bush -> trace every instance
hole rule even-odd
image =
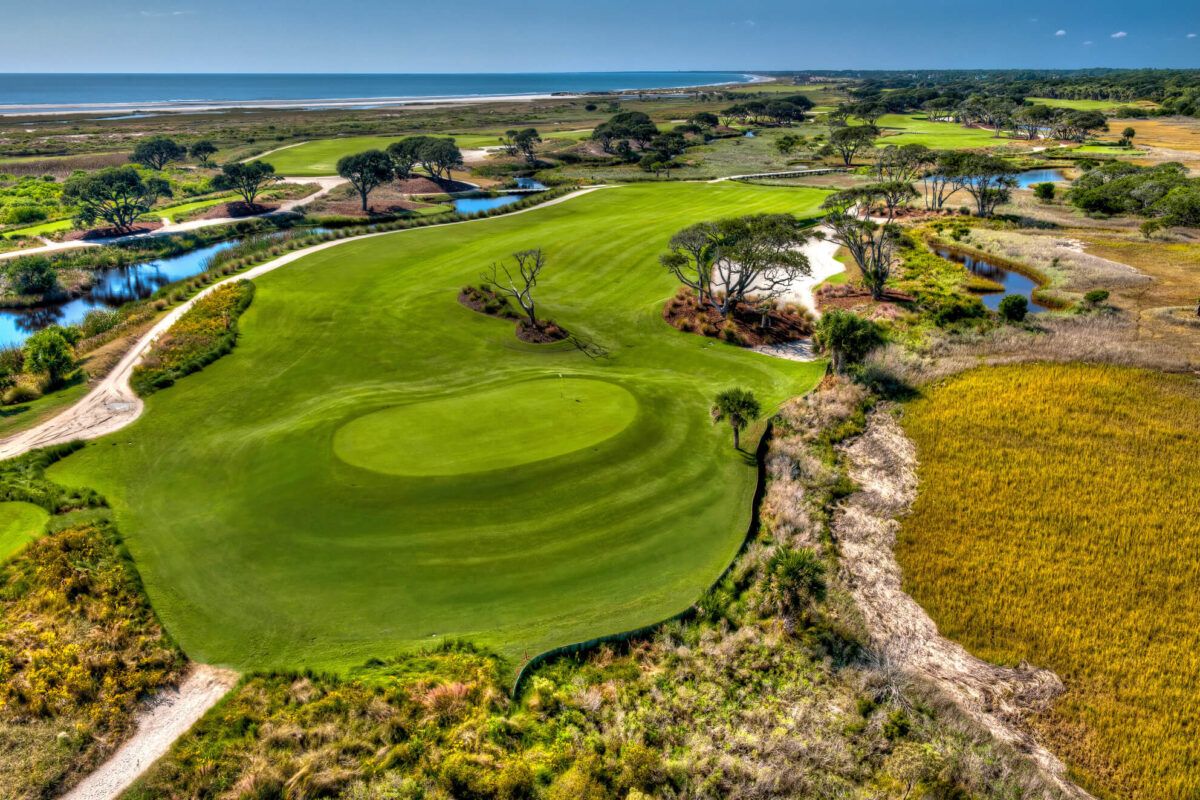
[[[1084,296],[1084,300],[1089,306],[1094,307],[1106,302],[1110,296],[1110,291],[1102,289],[1096,289],[1087,292]]]
[[[57,275],[50,260],[41,256],[27,256],[14,259],[7,270],[13,290],[16,294],[45,294],[57,287]]]
[[[56,326],[51,326],[35,333],[26,340],[24,348],[25,363],[30,371],[46,373],[52,385],[60,383],[76,364],[72,345],[67,336],[65,330]]]
[[[24,205],[26,206],[15,206],[10,208],[5,215],[5,224],[16,225],[29,224],[43,221],[47,219],[47,212],[42,208],[35,206]]]
[[[1052,182],[1044,182],[1033,185],[1034,195],[1040,200],[1044,202],[1048,202],[1053,200],[1056,194],[1056,185]]]
[[[998,309],[1000,316],[1007,321],[1012,322],[1020,322],[1024,320],[1028,312],[1028,301],[1024,296],[1018,295],[1008,295],[1001,300]]]

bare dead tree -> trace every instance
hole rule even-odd
[[[493,263],[488,272],[481,274],[484,282],[500,295],[513,298],[528,318],[530,326],[539,327],[536,315],[536,306],[533,294],[539,275],[545,264],[545,257],[540,247],[517,252],[512,255],[516,262],[516,274],[506,266],[500,263]]]

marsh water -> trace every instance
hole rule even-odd
[[[980,298],[987,308],[995,311],[1004,297],[1011,295],[1021,295],[1029,301],[1029,313],[1038,313],[1048,309],[1034,300],[1032,295],[1038,284],[1031,279],[1015,271],[1000,267],[985,260],[946,249],[939,248],[935,251],[939,257],[961,264],[974,274],[991,280],[1003,286],[1003,290],[981,293]]]
[[[1021,172],[1016,175],[1018,187],[1024,189],[1039,183],[1050,182],[1058,183],[1066,181],[1065,175],[1062,169],[1052,168],[1044,168]]]

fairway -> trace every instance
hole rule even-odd
[[[41,533],[45,524],[49,518],[48,512],[38,506],[25,502],[9,501],[0,503],[0,563],[8,559]]]
[[[393,136],[369,136],[347,137],[317,140],[282,149],[260,159],[272,164],[280,175],[299,177],[328,176],[337,174],[336,166],[339,159],[345,156],[373,149],[385,150],[391,144],[405,137],[425,134],[410,133]],[[453,138],[460,149],[475,149],[500,146],[500,133],[439,134],[429,134],[438,138]],[[542,132],[545,139],[578,140],[590,136],[591,131],[566,130]]]
[[[1021,143],[1004,134],[997,138],[993,130],[966,127],[954,122],[930,121],[919,115],[890,114],[880,117],[877,124],[886,135],[876,141],[876,146],[922,144],[932,149],[981,149]]]
[[[677,286],[656,259],[675,230],[700,220],[756,212],[816,213],[823,191],[726,183],[646,185],[606,189],[523,214],[381,236],[324,250],[257,279],[256,300],[239,324],[242,336],[235,352],[147,400],[145,414],[131,427],[90,445],[51,468],[55,480],[97,488],[108,499],[156,609],[173,637],[197,661],[239,667],[341,669],[446,639],[466,638],[499,651],[515,665],[549,648],[652,624],[686,609],[728,565],[746,533],[758,471],[752,459],[732,448],[728,427],[712,425],[708,409],[716,392],[736,385],[754,390],[766,409],[815,385],[825,364],[785,361],[672,329],[660,313]],[[605,353],[596,359],[565,343],[533,346],[516,340],[512,321],[483,316],[457,303],[458,291],[494,262],[530,246],[544,248],[548,264],[538,285],[541,312]]]

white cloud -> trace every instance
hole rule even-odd
[[[1081,43],[1086,46],[1090,46],[1094,44],[1094,42],[1090,40],[1088,40]]]
[[[1067,34],[1066,30],[1062,29],[1060,29],[1056,31],[1054,35],[1057,37],[1063,37],[1067,35]]]
[[[1185,38],[1192,39],[1193,39],[1197,37],[1197,33],[1188,33]]]
[[[1126,38],[1128,34],[1124,31],[1119,31],[1112,34],[1110,38],[1119,39]]]
[[[155,18],[174,17],[191,15],[196,12],[189,10],[165,11],[159,11],[141,10],[140,15],[144,17]]]

